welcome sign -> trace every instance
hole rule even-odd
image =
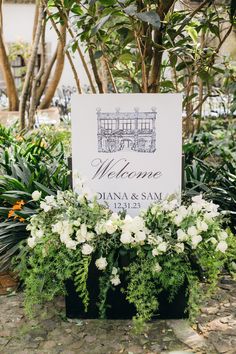
[[[181,189],[182,133],[182,95],[178,94],[103,94],[91,95],[77,95],[73,97],[72,104],[72,162],[74,179],[73,183],[76,189],[76,172],[85,179],[89,187],[96,193],[99,203],[107,203],[112,210],[117,211],[127,210],[130,215],[137,215],[142,208],[146,208],[152,203],[160,201],[173,194],[180,197]]]

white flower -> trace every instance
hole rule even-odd
[[[111,281],[112,285],[116,286],[120,284],[121,282],[119,276],[120,275],[117,275],[113,277],[112,276]]]
[[[188,236],[182,229],[178,229],[177,232],[177,240],[181,242],[183,241],[187,241],[189,237]]]
[[[73,224],[75,225],[73,226],[79,227],[81,223],[81,221],[82,220],[78,219],[76,220],[75,220]]]
[[[154,257],[160,254],[160,253],[157,248],[154,248],[152,251],[152,256]]]
[[[43,201],[40,203],[40,208],[44,210],[44,212],[47,212],[51,210],[53,208],[51,207],[53,206],[49,205]]]
[[[163,242],[161,243],[157,246],[157,250],[161,252],[166,252],[167,250],[168,245],[167,242]]]
[[[35,234],[36,238],[40,239],[41,238],[43,237],[44,233],[42,230],[39,229],[35,231]]]
[[[56,205],[55,197],[51,195],[50,196],[46,196],[45,198],[45,202],[49,205],[53,206],[57,206]]]
[[[159,263],[156,263],[153,269],[153,271],[157,273],[161,271],[162,269],[162,268]]]
[[[66,247],[66,248],[70,249],[75,250],[78,243],[78,242],[75,241],[71,239],[67,238],[64,243],[65,243]]]
[[[219,252],[225,253],[226,249],[227,251],[228,246],[226,242],[227,241],[223,241],[223,240],[219,242],[216,248],[216,251],[221,251]]]
[[[178,215],[174,217],[176,218],[173,219],[174,224],[178,226],[180,225],[183,220],[183,219],[182,215]]]
[[[95,261],[96,267],[100,270],[104,270],[106,267],[108,263],[107,262],[106,258],[102,257],[101,257]]]
[[[151,209],[151,214],[154,215],[157,213],[158,209],[158,204],[157,206],[156,204],[152,206]]]
[[[140,231],[136,233],[135,234],[134,238],[136,242],[142,242],[146,239],[146,235],[144,231]]]
[[[226,231],[221,231],[218,235],[218,239],[221,241],[223,241],[227,239],[228,237],[228,235]]]
[[[131,237],[131,232],[125,231],[127,232],[123,232],[120,237],[120,242],[124,244],[129,244],[133,242],[134,240],[132,236]]]
[[[196,227],[197,225],[197,229],[201,232],[201,231],[205,231],[204,232],[208,230],[208,226],[206,222],[204,221],[202,221],[198,219],[197,222]]]
[[[95,234],[92,232],[87,232],[86,237],[86,241],[90,241],[94,238]]]
[[[33,201],[37,201],[41,198],[42,192],[36,190],[36,192],[35,190],[32,194],[32,197]]]
[[[35,238],[33,237],[29,237],[27,240],[28,245],[30,248],[34,248],[36,246],[37,242]]]
[[[112,220],[107,220],[109,221],[106,221],[104,226],[107,233],[109,234],[113,234],[117,229],[117,225],[114,224]]]
[[[92,253],[94,249],[92,246],[86,243],[84,244],[83,245],[81,250],[83,255],[88,255]]]
[[[175,246],[175,251],[178,253],[182,253],[184,250],[184,243],[177,243]]]
[[[192,237],[193,236],[194,236],[198,235],[198,231],[196,227],[194,226],[192,226],[188,228],[187,233],[188,235]]]
[[[52,231],[53,233],[57,233],[59,234],[61,233],[63,229],[63,225],[62,221],[61,221],[57,222],[58,223],[52,225]]]
[[[201,204],[205,203],[204,199],[202,198],[202,194],[192,197],[192,201],[197,204]]]
[[[116,275],[118,273],[118,269],[115,267],[113,267],[112,270],[112,275]]]
[[[194,250],[201,241],[202,241],[202,237],[199,235],[195,235],[193,237],[192,235],[191,241],[192,247]]]
[[[103,219],[102,221],[98,222],[95,227],[95,231],[97,234],[98,235],[106,233],[105,222]]]
[[[211,211],[213,212],[208,212],[204,214],[204,219],[207,221],[211,221],[211,220],[219,215],[219,212]]]

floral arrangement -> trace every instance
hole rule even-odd
[[[231,269],[235,268],[236,241],[229,229],[225,230],[222,226],[224,221],[224,215],[218,211],[218,206],[203,199],[201,195],[194,197],[188,205],[178,205],[177,200],[166,200],[159,204],[152,205],[145,211],[141,211],[139,216],[132,217],[123,213],[118,214],[99,204],[95,198],[89,200],[88,193],[82,188],[81,194],[77,194],[71,191],[59,192],[54,196],[48,196],[40,202],[40,209],[38,214],[31,217],[28,227],[31,235],[28,239],[28,246],[23,248],[19,258],[20,262],[18,268],[25,285],[26,303],[26,309],[30,312],[35,304],[53,299],[57,295],[65,293],[65,280],[73,279],[78,294],[86,311],[89,305],[89,293],[87,285],[89,273],[89,268],[93,263],[99,271],[99,281],[100,293],[98,303],[100,317],[105,319],[107,306],[107,293],[115,288],[120,287],[126,298],[136,309],[135,324],[140,325],[152,318],[153,314],[158,313],[158,296],[162,290],[168,291],[170,302],[174,299],[175,295],[183,284],[187,282],[188,304],[188,310],[192,316],[195,312],[203,296],[206,296],[206,289],[201,285],[204,279],[209,293],[216,288],[219,274],[226,263],[230,265]],[[125,256],[130,260],[128,265],[122,267],[120,259]],[[41,196],[39,192],[35,191],[32,196],[34,200],[39,200]]]

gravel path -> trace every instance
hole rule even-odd
[[[132,322],[125,320],[77,320],[69,321],[65,318],[64,305],[64,300],[59,298],[53,303],[47,305],[42,308],[39,315],[36,319],[29,319],[24,315],[23,300],[23,293],[19,292],[10,296],[0,296],[0,354],[41,354],[45,353],[52,354],[62,353],[67,354],[134,354],[138,353],[147,354],[215,354],[219,353],[236,354],[236,283],[225,277],[219,286],[217,294],[205,304],[196,324],[192,329],[186,320],[159,320],[151,322],[143,334],[135,335],[132,329]]]

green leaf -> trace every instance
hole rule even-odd
[[[109,14],[107,15],[100,20],[93,28],[91,32],[93,34],[91,35],[95,35],[105,24],[109,19],[111,16],[111,14]]]
[[[124,11],[127,15],[131,16],[134,16],[137,12],[137,6],[134,4],[132,4],[130,5],[125,8],[124,7]]]
[[[155,28],[160,30],[161,22],[159,15],[154,11],[146,11],[148,12],[137,13],[136,16],[139,19],[144,22],[146,22],[153,26]]]
[[[119,60],[121,62],[124,64],[126,64],[130,62],[130,60],[131,62],[133,58],[132,54],[128,53],[123,53],[125,54],[120,55]]]
[[[71,9],[72,12],[77,15],[82,15],[83,13],[83,12],[81,8],[78,4],[74,4],[72,8]]]
[[[195,44],[198,42],[198,34],[196,30],[196,29],[191,26],[186,26],[186,29],[189,35],[192,39]]]

